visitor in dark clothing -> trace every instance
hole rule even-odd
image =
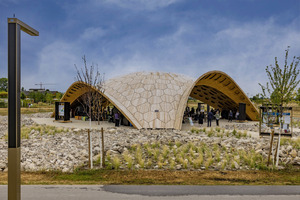
[[[211,110],[210,113],[209,111],[207,116],[208,124],[208,125],[206,126],[211,127],[211,123],[214,116]]]
[[[232,121],[233,117],[233,113],[231,109],[229,112],[228,119],[228,121]]]
[[[115,121],[115,126],[118,127],[119,125],[119,114],[117,111],[114,115]]]
[[[202,127],[203,123],[204,117],[204,112],[200,112],[199,117],[199,123]]]

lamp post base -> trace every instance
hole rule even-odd
[[[21,187],[20,189],[21,182],[21,178],[20,161],[21,149],[20,147],[18,148],[8,148],[8,200],[20,200],[21,198]]]

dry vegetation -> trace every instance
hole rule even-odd
[[[183,171],[161,170],[117,170],[85,170],[72,173],[50,172],[23,172],[21,179],[23,184],[99,184],[142,184],[146,185],[151,184],[163,184],[167,185],[171,184],[182,185],[300,185],[300,171],[231,171]],[[0,173],[0,184],[7,184],[7,173]]]
[[[35,113],[48,112],[53,112],[54,110],[54,108],[52,107],[43,107],[39,108],[21,108],[21,114],[31,114]],[[0,115],[3,116],[7,116],[8,114],[8,109],[6,108],[0,108]]]
[[[199,141],[182,143],[178,141],[172,142],[171,141],[166,144],[158,142],[133,145],[121,154],[115,153],[109,150],[106,154],[107,166],[108,169],[166,169],[170,170],[179,169],[189,169],[194,170],[205,169],[220,170],[253,169],[267,169],[266,163],[267,163],[266,159],[259,153],[254,150],[247,152],[243,149],[238,149],[228,146],[223,146],[216,143],[212,145],[208,145],[204,142]],[[230,132],[220,128],[212,129],[214,128],[208,129],[205,128],[201,129],[192,129],[191,134],[205,134],[209,137],[213,137],[230,138],[235,137],[239,139],[249,137],[246,131],[242,132],[234,130]],[[293,146],[300,146],[300,141],[283,141],[286,142],[294,142]]]

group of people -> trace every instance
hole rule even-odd
[[[201,127],[203,124],[205,119],[207,119],[208,126],[210,127],[213,119],[216,119],[216,125],[219,126],[219,121],[221,117],[220,111],[218,109],[214,110],[212,109],[207,113],[204,112],[204,110],[200,110],[198,107],[196,110],[192,107],[191,109],[188,107],[187,107],[184,114],[184,117],[192,118],[193,120],[198,121]],[[184,119],[183,122],[184,124]]]
[[[233,113],[231,109],[228,114],[228,122],[232,122],[233,118]],[[238,120],[239,118],[239,112],[238,110],[235,114],[235,119]]]
[[[207,115],[207,126],[210,127],[211,127],[211,123],[214,117],[216,120],[216,126],[219,126],[219,121],[221,117],[220,112],[219,110],[216,110],[215,113],[213,109],[209,111]]]
[[[211,127],[212,120],[216,119],[216,126],[219,126],[219,121],[222,117],[223,116],[224,118],[228,117],[228,122],[232,122],[233,119],[239,119],[239,112],[237,111],[234,116],[234,114],[232,110],[231,109],[228,113],[228,115],[226,115],[226,112],[222,112],[222,115],[219,109],[214,110],[214,109],[209,110],[206,114],[204,111],[205,110],[201,110],[198,108],[195,110],[192,106],[191,110],[189,107],[187,107],[184,116],[184,118],[187,117],[193,119],[194,121],[198,121],[201,127],[203,124],[205,119],[207,119],[207,126],[210,127]],[[184,119],[183,121],[184,124]]]

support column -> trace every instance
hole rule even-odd
[[[20,167],[20,25],[16,23],[8,23],[8,199],[11,200],[20,199],[21,193],[20,182],[21,184]]]
[[[21,55],[20,54],[20,38],[21,30],[33,36],[38,36],[39,32],[29,26],[16,18],[8,18],[8,200],[21,200],[21,178],[20,165],[21,150],[20,148],[21,140],[20,111],[20,85],[21,81],[20,76],[21,75],[20,70],[21,69],[20,64]]]

